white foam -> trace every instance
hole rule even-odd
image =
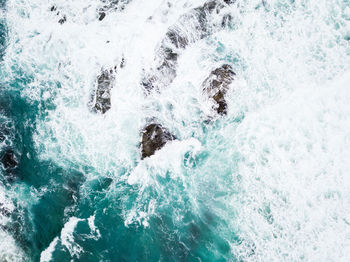
[[[67,22],[62,25],[57,23],[58,17],[49,11],[50,2],[39,0],[29,1],[9,0],[7,16],[10,30],[10,43],[4,60],[6,77],[13,77],[12,65],[34,75],[34,79],[21,93],[29,102],[54,99],[55,109],[49,111],[45,121],[38,119],[36,124],[35,145],[42,159],[50,159],[63,166],[92,166],[101,174],[110,173],[141,189],[131,209],[126,203],[123,212],[126,226],[132,223],[148,226],[150,216],[157,215],[158,207],[170,206],[171,201],[176,200],[180,207],[172,207],[172,215],[181,222],[182,207],[191,206],[191,212],[195,214],[203,203],[228,225],[224,228],[218,228],[216,234],[230,242],[232,254],[246,261],[349,261],[349,181],[347,177],[349,153],[349,109],[348,74],[335,83],[331,82],[350,69],[349,44],[345,38],[349,34],[348,3],[336,0],[292,1],[239,1],[227,10],[233,16],[233,28],[224,30],[187,48],[180,56],[175,81],[160,93],[145,97],[139,83],[143,72],[154,65],[155,53],[167,29],[184,13],[205,2],[181,0],[168,7],[167,1],[155,0],[147,1],[133,0],[122,13],[112,12],[100,23],[95,16],[98,3],[79,0],[72,2],[56,1],[59,9],[67,15]],[[229,114],[206,126],[202,123],[210,113],[210,105],[203,95],[201,84],[211,70],[223,63],[231,63],[239,80],[233,83],[228,95]],[[87,105],[98,74],[102,68],[118,64],[124,55],[127,66],[118,72],[116,84],[112,91],[112,108],[104,115],[96,115],[90,112]],[[170,130],[180,139],[168,144],[153,156],[140,162],[140,132],[148,119],[153,117]],[[75,245],[72,233],[80,218],[71,218],[62,231],[61,239],[73,255],[81,253],[81,247]],[[208,157],[192,169],[184,165],[184,153],[204,151]],[[158,179],[170,175],[170,182],[162,185]],[[241,236],[243,242],[235,243],[233,231]],[[120,166],[129,171],[122,177],[118,177]],[[161,197],[150,197],[150,190],[155,190]],[[96,232],[91,217],[89,223],[91,231]],[[183,199],[181,194],[188,196],[188,201]]]
[[[48,262],[52,260],[52,254],[54,251],[57,244],[59,240],[58,236],[57,238],[56,236],[53,241],[50,244],[45,250],[41,252],[40,259],[41,262]]]
[[[66,247],[72,257],[76,257],[79,258],[79,254],[84,250],[81,246],[74,242],[74,238],[73,233],[78,223],[84,220],[74,217],[70,217],[68,221],[69,222],[66,222],[61,232],[61,241],[62,245]]]
[[[94,239],[97,240],[101,237],[100,231],[99,230],[95,225],[95,215],[93,215],[88,218],[88,223],[91,230],[91,233]]]
[[[1,230],[0,231],[0,240],[1,238],[0,245],[0,260],[3,261],[15,261],[13,262],[25,261],[25,256],[23,250],[22,250],[17,246],[16,242],[13,238],[13,237]]]
[[[347,222],[347,215],[350,210],[349,192],[350,180],[348,176],[350,152],[349,148],[350,108],[347,101],[350,97],[348,86],[350,71],[346,75],[333,83],[328,83],[324,86],[303,87],[283,98],[277,103],[249,115],[237,129],[232,146],[238,149],[244,160],[239,166],[238,172],[242,178],[240,185],[242,192],[231,205],[240,205],[238,216],[239,226],[242,230],[242,237],[256,244],[255,254],[247,258],[245,247],[232,245],[235,254],[241,254],[244,259],[250,261],[259,261],[263,260],[276,261],[286,260],[291,261],[347,261],[350,248],[350,228]]]
[[[55,237],[47,248],[41,252],[40,258],[40,262],[51,261],[52,257],[52,253],[54,252],[57,245],[59,243],[67,249],[71,256],[72,257],[79,258],[80,253],[83,252],[83,248],[78,244],[74,242],[74,236],[73,234],[76,227],[79,222],[84,221],[84,219],[80,219],[75,217],[70,217],[68,221],[64,224],[64,226],[61,231],[61,233],[59,237]]]
[[[194,156],[200,151],[201,145],[199,141],[193,138],[181,141],[175,140],[167,143],[161,150],[156,151],[154,155],[144,159],[144,161],[141,161],[137,167],[131,173],[128,178],[128,184],[134,184],[139,183],[145,186],[155,183],[156,179],[151,176],[158,175],[165,175],[166,171],[171,171],[171,175],[181,175],[181,170],[183,162],[183,157],[186,152],[191,152]],[[169,161],[170,158],[173,161]]]
[[[23,261],[25,257],[22,248],[18,247],[14,238],[7,232],[0,228],[0,261]],[[7,195],[5,189],[0,184],[0,226],[6,226],[11,220],[11,213],[16,209],[13,203]]]
[[[80,253],[83,252],[83,248],[79,244],[75,243],[73,234],[78,223],[83,221],[87,222],[89,226],[92,234],[88,236],[94,240],[98,240],[101,236],[99,229],[95,225],[95,214],[86,219],[82,219],[74,217],[70,217],[68,221],[67,221],[62,229],[59,237],[55,237],[48,247],[43,251],[41,253],[40,261],[43,262],[47,261],[51,261],[52,257],[52,254],[55,250],[57,244],[61,243],[65,247],[66,247],[71,256],[74,257],[79,258]]]

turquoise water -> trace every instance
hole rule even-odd
[[[239,1],[222,11],[232,16],[231,24],[181,50],[175,80],[161,92],[145,96],[139,83],[145,70],[155,68],[155,53],[167,30],[183,14],[205,2],[180,0],[170,4],[159,0],[145,1],[133,0],[122,10],[110,11],[103,21],[98,21],[96,12],[102,3],[98,1],[56,1],[58,10],[67,17],[67,23],[58,24],[59,16],[50,11],[52,4],[45,1],[8,0],[0,2],[0,144],[1,156],[9,151],[14,152],[19,165],[10,171],[1,166],[0,176],[0,261],[349,261],[350,236],[349,160],[350,94],[348,83],[350,79],[350,2],[337,0],[327,1]],[[237,76],[227,95],[228,116],[215,117],[206,98],[201,95],[201,84],[211,71],[224,62],[233,66]],[[89,108],[89,101],[97,75],[102,68],[119,63],[124,56],[126,67],[119,72],[112,93],[112,108],[104,115],[94,114]],[[150,158],[142,160],[139,147],[142,127],[153,117],[167,127],[179,140],[170,143]]]

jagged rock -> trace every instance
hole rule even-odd
[[[7,169],[11,169],[15,168],[18,164],[18,162],[14,152],[11,150],[7,150],[3,155],[1,159],[1,162],[4,168]]]
[[[206,37],[211,34],[211,29],[217,25],[211,24],[211,15],[215,13],[218,14],[225,6],[222,1],[218,0],[209,0],[202,6],[193,9],[188,13],[181,16],[175,25],[171,26],[166,34],[166,37],[163,42],[165,43],[167,42],[172,44],[177,48],[184,48],[188,45]],[[227,5],[233,4],[235,1],[227,0],[223,2]]]
[[[101,22],[105,17],[109,11],[116,10],[123,10],[128,3],[132,1],[130,0],[102,0],[100,1],[104,4],[103,5],[98,11],[99,19]]]
[[[62,24],[66,22],[67,20],[65,15],[60,19],[59,19],[58,23]]]
[[[229,26],[232,22],[232,16],[229,14],[227,14],[223,16],[222,20],[221,25],[223,28]]]
[[[141,159],[143,159],[152,155],[156,152],[155,151],[159,150],[169,141],[176,140],[175,136],[171,134],[168,130],[161,125],[153,123],[146,126],[142,133],[141,154],[142,154]]]
[[[219,0],[209,0],[202,6],[193,9],[187,13],[181,16],[175,24],[169,28],[158,50],[156,59],[158,64],[152,72],[147,74],[141,83],[147,93],[154,89],[158,91],[163,87],[167,86],[172,83],[176,76],[177,61],[181,51],[183,49],[199,40],[209,36],[214,30],[214,28],[218,28],[222,26],[225,21],[217,25],[211,24],[211,18],[212,14],[220,12],[226,5],[232,4],[236,1],[228,0],[223,1]]]
[[[105,18],[106,14],[106,13],[102,11],[102,12],[99,13],[99,21],[101,21]]]
[[[124,68],[125,66],[125,59],[123,56],[120,63],[120,68]]]
[[[0,130],[0,143],[4,141],[6,138],[6,137]]]
[[[234,79],[235,74],[232,69],[230,65],[225,64],[212,71],[208,78],[203,82],[203,91],[208,95],[210,99],[214,100],[215,103],[214,108],[218,114],[223,115],[227,114],[227,104],[225,99],[225,95],[230,85]]]
[[[60,15],[60,11],[58,11],[57,11],[57,10],[57,6],[56,5],[52,5],[54,6],[51,6],[50,11],[53,12],[55,12],[56,11],[58,12],[55,14],[58,16]],[[58,21],[58,23],[62,24],[61,25],[67,21],[67,19],[66,15],[63,15]]]
[[[94,97],[94,104],[93,108],[97,111],[103,114],[107,112],[111,107],[111,89],[112,89],[115,77],[115,71],[113,70],[105,70],[98,76],[97,81],[97,86],[96,91]]]
[[[11,215],[11,211],[5,207],[2,207],[3,204],[0,202],[0,214],[4,216],[9,217]]]
[[[169,28],[167,34],[166,32],[166,36],[165,41],[168,41],[169,42],[177,48],[185,48],[189,43],[189,38],[188,40],[187,36],[183,35],[183,33],[175,27],[171,27],[173,28]]]

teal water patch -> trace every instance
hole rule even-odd
[[[45,119],[47,110],[50,106],[41,107],[39,102],[29,102],[20,95],[20,90],[32,81],[30,77],[22,77],[9,83],[9,87],[4,89],[1,96],[3,111],[13,123],[12,148],[16,153],[19,162],[12,174],[13,179],[9,181],[4,180],[10,190],[17,191],[17,209],[12,216],[12,221],[5,229],[12,234],[22,248],[33,261],[37,261],[42,251],[46,249],[55,238],[62,236],[62,230],[71,217],[77,217],[85,220],[78,223],[72,234],[74,245],[82,248],[81,252],[75,253],[60,240],[56,245],[52,254],[52,261],[62,261],[72,258],[81,261],[90,261],[103,260],[112,261],[116,258],[121,261],[136,261],[145,259],[149,261],[196,261],[200,258],[221,261],[225,261],[231,257],[228,241],[222,238],[216,231],[218,227],[224,228],[226,222],[219,216],[212,212],[206,194],[199,200],[198,213],[193,213],[191,199],[184,187],[190,187],[179,180],[170,179],[170,174],[156,178],[163,190],[147,187],[140,196],[141,187],[136,185],[132,186],[124,181],[115,180],[111,177],[101,177],[98,173],[96,178],[86,181],[83,173],[72,169],[66,171],[50,161],[43,161],[38,158],[36,149],[33,145],[33,135],[36,129],[35,123],[38,118]],[[135,204],[140,206],[135,209],[146,209],[152,199],[158,204],[157,216],[150,218],[146,227],[136,222],[126,226],[124,212],[135,208]],[[195,177],[195,172],[201,172],[195,168],[208,169],[202,166],[209,155],[203,154],[193,158],[190,153],[185,155],[184,164],[184,175]],[[94,222],[99,231],[99,237],[94,236],[87,221],[92,215],[96,216]],[[90,167],[81,167],[84,171],[95,172]],[[120,177],[129,171],[121,169]],[[237,236],[233,241],[239,241]],[[223,143],[216,138],[219,144]],[[227,172],[231,169],[228,165]]]
[[[6,48],[6,42],[7,28],[4,19],[0,19],[0,62],[3,58],[3,56],[5,52]]]
[[[33,134],[35,131],[35,121],[40,115],[39,103],[29,103],[20,96],[20,90],[32,80],[22,77],[10,83],[3,83],[3,85],[9,84],[7,87],[2,89],[0,102],[1,106],[1,113],[9,119],[11,126],[3,130],[6,138],[10,140],[7,145],[2,148],[2,154],[7,150],[13,151],[18,161],[18,165],[10,171],[2,169],[2,183],[11,191],[17,192],[17,196],[14,200],[16,204],[16,209],[12,215],[12,220],[6,227],[7,231],[10,232],[20,245],[35,262],[40,256],[41,250],[47,246],[60,231],[64,221],[64,216],[63,211],[66,206],[72,205],[74,196],[78,189],[78,178],[75,178],[74,171],[65,171],[56,167],[53,163],[40,161],[37,157],[37,153],[34,147]],[[36,202],[33,194],[38,191],[42,191],[40,200]]]
[[[0,16],[0,63],[3,59],[3,57],[6,49],[7,31],[6,20],[4,16],[2,16],[4,15]],[[3,12],[5,12],[5,5],[6,1],[5,0],[1,0],[0,3],[0,10]]]

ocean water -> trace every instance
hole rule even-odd
[[[350,261],[350,253],[350,0],[238,0],[211,17],[210,35],[198,38],[193,26],[180,22],[183,15],[204,4],[205,0],[150,0],[114,1],[115,8],[106,9],[106,17],[100,22],[98,11],[109,3],[97,0],[0,0],[0,158],[7,152],[14,152],[18,162],[17,168],[9,170],[0,164],[0,261],[336,261]],[[195,40],[179,52],[175,78],[160,90],[147,95],[140,83],[146,73],[155,71],[159,57],[158,50],[169,28],[175,24]],[[228,111],[227,116],[216,116],[207,97],[202,92],[202,83],[214,69],[223,64],[230,64],[237,75],[226,95]],[[124,58],[125,66],[118,70],[111,94],[111,109],[105,114],[93,113],[89,106],[100,70],[119,65]],[[140,144],[142,128],[154,118],[178,137],[151,157],[141,160]],[[225,15],[231,17],[223,27],[220,22]]]

